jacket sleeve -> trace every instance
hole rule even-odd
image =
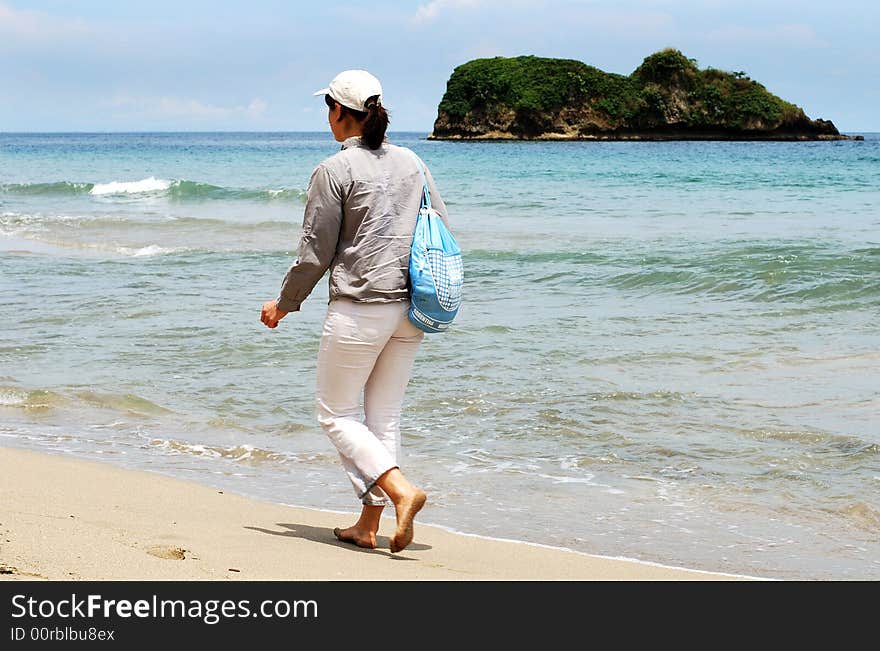
[[[343,217],[343,187],[323,163],[315,169],[310,179],[297,258],[284,277],[278,301],[278,308],[286,312],[299,311],[301,304],[308,296],[329,267],[335,256]]]

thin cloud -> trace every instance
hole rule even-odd
[[[125,95],[121,95],[113,98],[109,103],[111,107],[154,119],[178,118],[225,119],[236,117],[242,117],[257,119],[262,118],[269,104],[260,98],[254,98],[246,105],[227,107],[204,103],[192,98],[166,97],[144,97]]]
[[[419,6],[413,18],[413,22],[420,24],[428,23],[434,20],[441,14],[450,10],[467,9],[474,9],[485,3],[484,0],[432,0],[432,1]]]
[[[433,0],[419,5],[415,14],[410,17],[410,22],[416,25],[423,25],[434,22],[443,15],[448,15],[465,12],[474,13],[479,10],[500,12],[493,15],[497,18],[502,15],[511,16],[522,10],[532,13],[537,12],[544,13],[550,11],[547,7],[556,3],[543,0]]]
[[[829,45],[817,36],[815,32],[810,26],[803,24],[781,24],[764,27],[728,26],[707,32],[706,38],[710,43],[742,46],[746,44],[752,45],[775,46],[781,45],[790,46],[824,47]]]
[[[611,32],[625,34],[631,34],[635,32],[646,34],[664,33],[674,28],[675,22],[672,16],[666,13],[637,11],[627,12],[613,12],[587,11],[584,22],[594,29],[606,33]]]
[[[43,12],[28,10],[18,10],[5,3],[0,3],[0,44],[39,44],[67,42],[95,35],[94,29],[85,21],[79,18],[70,18],[54,16]]]

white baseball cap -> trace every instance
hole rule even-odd
[[[338,74],[330,83],[329,87],[316,91],[313,95],[328,95],[339,103],[349,108],[363,112],[367,111],[365,104],[366,100],[377,95],[381,101],[382,88],[378,79],[370,73],[364,70],[347,70]]]

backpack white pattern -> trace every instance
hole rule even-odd
[[[446,311],[453,311],[460,306],[462,294],[463,274],[463,263],[460,255],[447,255],[440,249],[428,249],[426,255],[430,270],[433,277],[439,303]]]

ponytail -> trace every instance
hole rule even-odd
[[[362,139],[370,149],[377,149],[381,146],[385,139],[385,135],[390,119],[386,110],[378,100],[377,96],[369,97],[365,104],[367,110],[363,124],[363,132]]]

